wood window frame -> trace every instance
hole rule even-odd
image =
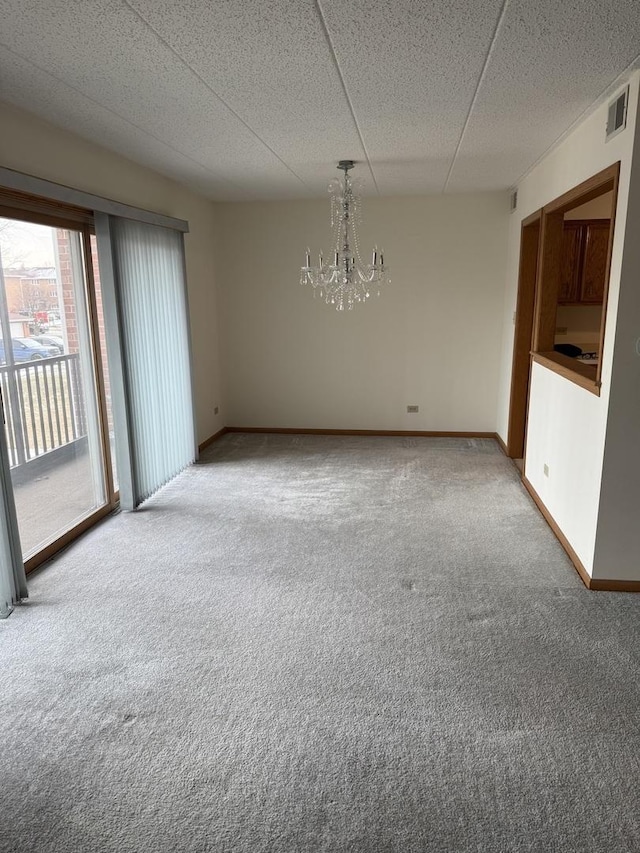
[[[542,208],[539,257],[531,359],[596,395],[600,395],[602,369],[602,351],[606,318],[611,260],[613,245],[620,165],[618,161],[552,201]],[[612,204],[611,221],[606,263],[599,346],[600,357],[597,366],[587,365],[554,351],[557,309],[560,289],[561,254],[565,213],[608,192],[612,192]]]

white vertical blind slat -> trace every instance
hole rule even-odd
[[[185,292],[182,237],[178,232],[134,221],[113,218],[111,229],[118,292],[128,403],[130,412],[132,455],[135,478],[135,504],[145,499],[195,459],[195,451],[187,311]]]
[[[15,604],[28,596],[17,519],[6,444],[5,428],[0,423],[0,590],[0,618],[5,618],[10,614]]]

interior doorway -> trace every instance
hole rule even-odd
[[[542,211],[539,210],[522,221],[517,302],[515,320],[514,341],[507,449],[507,455],[516,460],[522,460],[524,455],[529,391],[530,369],[535,307]]]

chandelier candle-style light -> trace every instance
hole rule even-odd
[[[306,250],[305,264],[301,269],[300,284],[312,284],[315,298],[316,292],[329,304],[334,305],[338,311],[352,310],[357,303],[365,302],[371,295],[371,285],[375,285],[379,297],[381,283],[391,283],[384,265],[383,250],[373,249],[371,264],[365,264],[361,258],[356,227],[361,217],[361,201],[348,174],[355,164],[350,160],[340,160],[337,168],[344,171],[344,180],[335,179],[330,182],[328,190],[331,195],[331,226],[334,232],[333,263],[325,262],[320,252],[318,266],[312,266],[310,249]]]

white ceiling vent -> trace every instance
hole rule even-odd
[[[614,136],[621,132],[626,127],[629,87],[627,86],[624,91],[609,103],[606,131],[606,141],[608,141]]]
[[[517,198],[518,194],[516,189],[515,191],[513,191],[510,197],[510,211],[513,212],[516,210],[517,206]]]

